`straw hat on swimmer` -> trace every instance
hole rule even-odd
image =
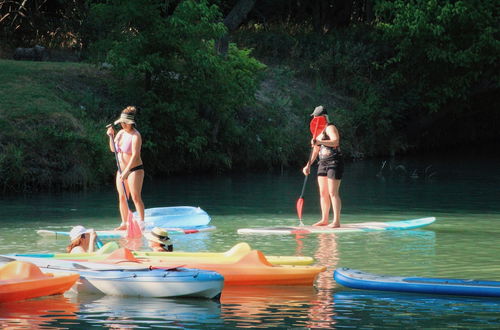
[[[163,252],[167,251],[169,252],[173,251],[173,246],[168,235],[168,231],[164,229],[159,227],[155,227],[151,232],[144,235],[147,240],[148,240],[149,246],[153,251],[159,252]]]

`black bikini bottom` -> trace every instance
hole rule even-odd
[[[140,170],[144,170],[144,168],[143,164],[136,166],[129,170],[130,173],[136,171]]]

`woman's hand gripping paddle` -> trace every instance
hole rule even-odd
[[[134,219],[129,204],[129,200],[124,181],[122,179],[122,186],[127,203],[127,210],[128,208],[127,217],[127,233],[126,237],[131,239],[136,238],[142,237],[142,231],[138,223]],[[113,138],[110,134],[110,138],[113,144],[113,146],[117,168],[120,175],[122,173],[120,164],[117,152],[117,148]],[[108,128],[112,126],[112,124],[105,126]]]
[[[326,118],[323,116],[319,116],[313,118],[310,123],[310,130],[312,135],[313,141],[319,133],[319,132],[323,131],[327,124]],[[302,213],[304,201],[303,195],[304,195],[306,185],[307,181],[309,175],[306,175],[304,179],[302,190],[299,198],[296,203],[297,212],[300,223],[300,227],[304,225],[302,221]],[[312,146],[308,161],[308,163],[311,162],[311,158],[313,153],[314,148]]]

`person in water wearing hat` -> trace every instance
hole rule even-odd
[[[150,247],[153,251],[158,252],[166,252],[164,251],[173,252],[173,246],[168,236],[168,232],[162,228],[156,227],[150,232],[144,235],[148,241]]]
[[[94,252],[94,248],[96,244],[97,240],[97,235],[94,229],[87,229],[83,226],[80,225],[73,227],[69,234],[70,236],[70,243],[65,250],[69,253],[81,253],[90,252],[88,253]]]
[[[120,116],[114,123],[115,125],[120,124],[122,129],[116,134],[112,126],[107,129],[107,133],[110,137],[109,146],[113,153],[116,144],[119,163],[121,171],[117,171],[116,178],[116,185],[119,196],[119,206],[121,217],[121,225],[114,230],[122,230],[126,229],[126,222],[128,213],[127,196],[130,196],[133,201],[141,221],[141,227],[144,223],[144,205],[141,195],[145,172],[141,156],[141,152],[142,140],[141,135],[136,128],[135,115],[137,111],[134,106],[128,106],[122,112]],[[124,192],[122,180],[125,186],[126,192]]]
[[[326,127],[317,137],[313,137],[311,144],[312,144],[313,150],[311,158],[303,169],[304,175],[309,176],[311,165],[319,155],[317,175],[320,197],[320,202],[322,214],[321,220],[312,225],[315,226],[326,226],[334,228],[340,227],[340,223],[341,201],[339,193],[339,189],[344,170],[344,164],[342,155],[340,149],[340,136],[337,129],[329,120],[326,108],[320,105],[316,107],[311,115],[315,117],[321,116],[325,116],[328,123]],[[333,222],[329,225],[329,213],[331,205],[333,209]]]

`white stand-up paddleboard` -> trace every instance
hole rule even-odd
[[[343,224],[338,228],[333,228],[325,226],[292,226],[270,227],[243,228],[237,230],[238,234],[309,234],[332,233],[374,232],[377,231],[403,230],[419,228],[433,223],[436,219],[435,217],[428,217],[426,218],[399,221],[379,222],[369,222],[357,223]]]
[[[172,207],[162,207],[145,209],[145,232],[149,232],[153,227],[161,227],[167,230],[169,234],[190,234],[214,230],[216,227],[209,225],[211,218],[204,210],[199,207],[185,206],[174,206]],[[118,239],[126,236],[126,231],[104,230],[96,232],[100,239]],[[44,237],[52,237],[69,236],[69,232],[48,230],[38,230],[37,234]],[[137,213],[134,213],[134,218],[138,218]]]
[[[169,235],[172,234],[176,235],[179,234],[191,234],[209,231],[215,230],[217,228],[214,226],[200,226],[188,229],[178,228],[163,228],[168,231]],[[126,237],[126,230],[105,230],[103,231],[95,231],[99,238],[104,239],[118,239]],[[42,230],[37,230],[37,234],[43,237],[52,237],[56,238],[61,237],[69,238],[69,232],[64,231]]]

